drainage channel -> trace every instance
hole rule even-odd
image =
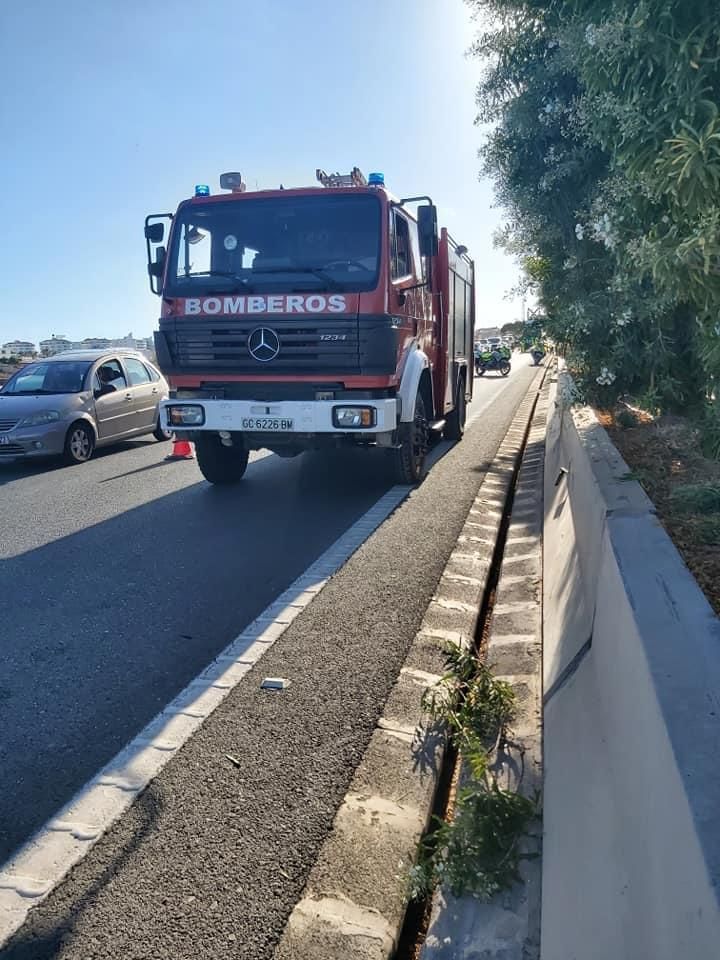
[[[532,405],[516,461],[514,465],[493,553],[485,591],[482,599],[474,637],[474,646],[479,662],[483,662],[487,656],[490,629],[515,497],[518,479],[540,394],[541,384]],[[430,826],[421,843],[432,848],[432,839],[436,832],[438,822],[449,821],[453,819],[462,758],[451,744],[447,746],[441,770],[431,816]],[[432,906],[432,893],[422,900],[409,903],[393,960],[420,960],[430,921]]]

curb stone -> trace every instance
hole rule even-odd
[[[276,960],[388,960],[396,949],[407,907],[407,877],[431,817],[445,750],[444,738],[435,732],[418,739],[417,731],[423,719],[421,702],[424,689],[434,684],[446,669],[443,651],[448,642],[470,645],[473,641],[509,490],[544,374],[544,369],[532,382],[482,484],[395,685],[367,749],[306,884],[302,897],[292,912],[274,956]]]
[[[518,477],[517,491],[525,491],[515,498],[507,532],[507,539],[490,627],[487,661],[496,676],[510,683],[516,692],[518,710],[512,729],[513,740],[498,778],[501,786],[532,797],[542,789],[542,589],[539,574],[542,556],[543,504],[536,477],[543,463],[549,387],[549,382],[543,387],[536,407]],[[541,826],[536,822],[533,835],[523,841],[523,852],[535,858],[521,861],[520,872],[523,882],[484,903],[470,897],[457,898],[441,887],[434,894],[428,933],[419,958],[426,960],[540,960],[541,869]],[[463,764],[461,779],[469,775]],[[521,570],[519,559],[528,566]],[[514,505],[520,505],[519,517]]]

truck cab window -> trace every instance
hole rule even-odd
[[[333,293],[374,290],[379,269],[381,242],[380,228],[381,206],[377,197],[366,194],[350,195],[329,192],[316,196],[244,197],[211,204],[194,203],[180,210],[174,222],[168,253],[167,295],[212,295],[217,292],[249,292],[260,294],[315,292],[330,286]]]
[[[395,210],[392,215],[393,221],[392,268],[392,280],[410,276],[413,272],[409,225],[408,221],[399,211]]]

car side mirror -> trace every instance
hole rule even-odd
[[[418,232],[420,251],[421,255],[427,257],[437,256],[438,248],[437,217],[437,208],[432,204],[425,204],[417,207],[418,225]]]

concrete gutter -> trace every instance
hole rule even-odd
[[[718,956],[720,940],[720,623],[655,515],[653,507],[590,410],[570,410],[562,398],[569,396],[569,380],[562,374],[548,427],[545,485],[544,582],[545,763],[542,960],[639,960],[709,959]]]
[[[416,858],[419,843],[429,824],[442,765],[445,743],[437,738],[420,739],[416,732],[422,720],[421,700],[424,690],[438,681],[444,669],[443,647],[447,642],[472,643],[496,545],[504,508],[543,374],[539,374],[521,405],[481,487],[444,572],[366,752],[305,887],[303,897],[293,910],[275,955],[276,960],[387,960],[395,951],[406,913],[408,873]]]
[[[518,712],[511,733],[512,741],[499,759],[498,782],[501,787],[533,798],[542,790],[542,720],[541,716],[542,650],[542,595],[541,586],[543,501],[542,482],[549,383],[538,400],[521,465],[509,524],[490,628],[487,659],[495,675],[511,683],[517,696]],[[468,896],[457,898],[443,888],[436,891],[426,940],[421,953],[421,960],[538,960],[540,948],[541,874],[539,823],[536,833],[525,841],[522,851],[530,857],[520,864],[522,883],[484,903]],[[464,768],[460,778],[469,776]]]

